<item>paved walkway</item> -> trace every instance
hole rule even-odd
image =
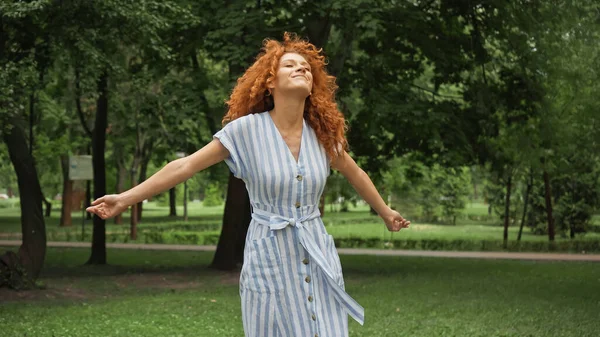
[[[538,260],[567,261],[589,261],[600,262],[600,254],[579,254],[557,253],[534,253],[512,252],[474,252],[440,251],[404,250],[359,249],[345,248],[339,248],[338,253],[344,255],[365,255],[388,256],[409,256],[426,257],[459,258],[494,259]],[[157,250],[188,251],[215,251],[216,246],[156,244],[110,243],[106,243],[107,248],[126,249]],[[47,247],[73,247],[90,248],[92,243],[82,242],[48,242]],[[22,241],[14,240],[0,240],[0,246],[19,246]]]

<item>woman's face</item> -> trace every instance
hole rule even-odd
[[[300,95],[305,98],[311,93],[312,89],[313,79],[310,66],[304,57],[296,53],[286,53],[281,57],[275,80],[272,85],[273,90],[280,93],[289,94]]]

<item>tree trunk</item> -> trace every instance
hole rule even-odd
[[[52,203],[47,200],[42,193],[42,202],[44,203],[45,207],[45,217],[48,217],[48,219],[51,215],[52,207]]]
[[[86,192],[84,205],[84,209],[86,209],[91,206],[92,198],[92,192],[91,181],[87,179],[86,184]],[[85,212],[87,221],[92,219],[92,213],[86,212]],[[89,155],[91,155],[91,150],[89,145],[88,144],[87,153]],[[92,137],[92,142],[93,140],[93,135]]]
[[[312,16],[305,20],[305,28],[310,42],[318,48],[323,48],[327,42],[331,31],[332,21],[329,13],[324,17],[318,15]]]
[[[131,240],[136,240],[137,238],[137,204],[132,204],[130,210],[130,236]],[[131,188],[133,188],[137,185],[136,180],[136,170],[132,168],[131,173]],[[135,158],[134,161],[135,163]]]
[[[377,211],[372,207],[370,207],[370,214],[372,215],[376,215],[374,216],[378,215]]]
[[[6,253],[0,260],[0,281],[0,286],[7,285],[14,288],[19,287],[29,287],[34,285],[33,280],[37,279],[43,266],[46,250],[46,240],[45,225],[42,208],[42,193],[33,158],[28,152],[26,134],[16,119],[11,122],[13,128],[9,131],[4,132],[4,140],[8,149],[10,158],[16,172],[20,197],[22,236],[22,243],[17,254]]]
[[[503,243],[503,247],[506,249],[508,245],[508,231],[510,215],[510,202],[512,183],[512,174],[510,174],[507,180],[506,189],[505,211],[504,218],[504,222]]]
[[[183,216],[183,220],[186,221],[188,220],[188,216],[187,201],[188,188],[187,187],[187,181],[185,181],[184,183],[184,187],[183,206],[183,212],[184,212]]]
[[[35,94],[36,93],[32,92],[29,97],[29,153],[32,157],[33,159],[34,136],[35,115],[34,108]]]
[[[85,134],[88,135],[92,142],[93,143],[95,135],[89,127],[85,118],[82,107],[81,100],[80,75],[80,69],[77,67],[75,67],[75,97],[76,109],[81,125],[84,130]],[[84,210],[91,206],[91,182],[88,180],[86,183],[86,193],[84,205]],[[88,220],[92,219],[92,214],[86,211],[86,219]],[[91,153],[90,145],[88,143],[87,150],[87,155],[90,155]],[[99,96],[97,103],[97,107],[98,106],[100,98]],[[107,77],[106,73],[102,77],[108,78]],[[96,124],[98,121],[96,118]],[[99,80],[102,81],[102,78]],[[93,162],[93,166],[95,165]]]
[[[124,185],[127,173],[127,171],[123,163],[119,160],[117,160],[117,176],[115,189],[117,194],[123,192],[124,190]],[[114,223],[117,224],[121,225],[123,222],[122,217],[123,219],[122,214],[118,214],[120,215],[115,216]]]
[[[532,188],[533,182],[533,170],[534,169],[530,168],[530,175],[528,179],[525,195],[524,200],[524,206],[522,218],[520,225],[517,241],[521,241],[522,233],[523,229],[526,218],[527,211],[529,200],[529,196]]]
[[[141,158],[140,157],[140,153],[138,145],[140,143],[136,143],[136,148],[133,159],[131,164],[130,173],[130,180],[131,188],[134,188],[137,184],[137,170],[139,166]],[[137,214],[137,203],[130,206],[130,238],[135,241],[137,237],[137,225],[138,221]]]
[[[98,88],[99,95],[97,103],[95,123],[93,132],[92,149],[93,171],[94,181],[94,198],[96,199],[105,195],[106,191],[105,160],[104,156],[105,152],[106,132],[108,115],[108,75],[106,71],[99,77]],[[106,241],[105,220],[94,214],[93,223],[92,248],[90,257],[86,264],[106,264]]]
[[[548,172],[544,169],[543,175],[545,190],[545,200],[547,216],[549,241],[554,241],[555,237],[555,232],[553,214],[553,209],[551,195],[551,189],[550,180]]]
[[[177,216],[176,207],[176,187],[174,187],[169,190],[169,199],[170,209],[169,216]]]
[[[68,227],[72,226],[71,208],[72,200],[73,182],[69,178],[69,158],[66,154],[61,156],[61,166],[63,177],[62,207],[61,211],[60,226],[63,227]]]
[[[91,198],[92,200],[91,191],[91,181],[87,180],[86,183],[86,189],[84,205],[84,209],[86,209],[91,206]],[[92,218],[92,213],[86,212],[86,218],[87,220],[91,220]]]
[[[249,196],[243,181],[236,178],[230,173],[228,185],[227,197],[224,212],[222,230],[211,267],[220,270],[232,270],[236,268],[239,263],[243,262],[243,253],[246,235],[251,219],[251,208],[249,200]]]
[[[139,176],[138,180],[138,184],[140,184],[146,180],[147,176],[147,171],[151,155],[149,152],[142,160],[141,163]],[[143,201],[142,201],[137,204],[137,218],[138,222],[142,222],[143,206]]]
[[[35,160],[33,157],[33,151],[35,139],[34,134],[34,126],[36,121],[35,110],[35,90],[29,95],[29,107],[30,111],[29,118],[29,154],[34,161],[35,166]],[[52,204],[47,201],[42,191],[40,190],[41,195],[41,199],[46,208],[45,213],[46,218],[51,216]]]

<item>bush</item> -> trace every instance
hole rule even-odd
[[[507,249],[503,249],[503,240],[464,240],[460,239],[456,240],[429,239],[415,240],[395,240],[389,241],[378,239],[367,239],[355,237],[347,238],[336,238],[335,243],[337,248],[377,248],[381,249],[389,247],[394,249],[407,250],[461,251],[501,251],[524,252],[545,252],[600,253],[600,240],[577,240],[561,241],[552,243],[545,241],[512,241],[508,243]]]
[[[13,198],[9,199],[0,199],[0,209],[11,208],[19,208],[20,206],[20,199],[18,198]]]
[[[162,232],[143,232],[143,241],[146,243],[169,244],[183,244],[206,245],[216,245],[219,239],[219,234],[215,233],[197,233],[189,232],[166,231]]]
[[[558,241],[551,243],[547,241],[508,241],[508,247],[504,249],[502,240],[475,240],[461,239],[449,240],[439,239],[383,240],[379,238],[343,237],[334,239],[337,248],[365,248],[411,250],[454,251],[500,251],[523,252],[547,252],[600,253],[600,240],[570,240]],[[217,245],[220,235],[218,230],[210,231],[186,231],[176,230],[148,231],[144,230],[138,233],[138,243],[161,244]],[[81,233],[77,231],[59,231],[53,230],[48,232],[48,240],[53,241],[81,241]],[[106,243],[125,243],[130,242],[129,231],[114,233],[107,233]],[[83,242],[91,242],[91,231],[86,231]]]
[[[206,193],[205,197],[203,201],[203,206],[209,207],[222,205],[224,201],[222,193],[222,189],[220,187],[218,183],[211,183],[207,189],[206,188]]]

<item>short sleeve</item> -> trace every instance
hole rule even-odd
[[[237,178],[242,178],[242,156],[243,152],[241,148],[242,138],[241,124],[238,120],[234,120],[226,125],[212,137],[218,139],[225,148],[229,151],[230,155],[225,161],[233,175]]]

